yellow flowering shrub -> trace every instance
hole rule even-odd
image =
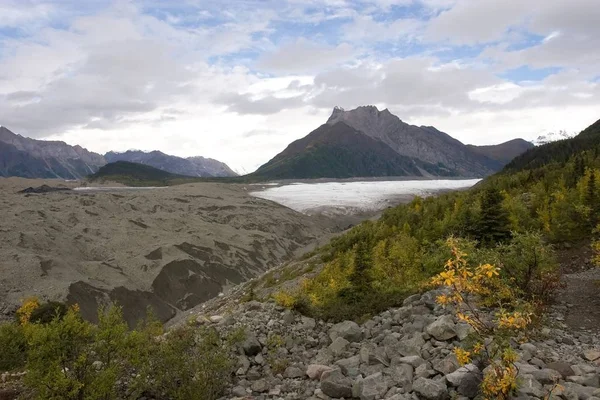
[[[447,243],[452,249],[452,258],[446,262],[444,271],[435,276],[432,280],[433,285],[446,288],[448,293],[438,296],[437,301],[440,305],[453,307],[459,320],[468,324],[473,328],[472,341],[467,347],[453,350],[460,365],[468,364],[476,360],[488,368],[481,384],[481,392],[486,399],[508,399],[517,387],[517,370],[515,366],[516,354],[510,346],[510,338],[517,338],[531,325],[532,305],[520,299],[518,290],[514,288],[505,280],[501,278],[500,268],[490,264],[475,266],[469,265],[466,254],[459,249],[456,239],[450,238]],[[495,311],[491,313],[483,311],[483,307]]]
[[[288,308],[292,308],[295,304],[295,298],[291,295],[285,292],[281,291],[274,293],[272,297],[278,305]]]
[[[24,300],[22,305],[17,311],[17,317],[19,321],[22,325],[29,323],[32,314],[36,309],[40,307],[41,303],[37,297],[31,297]]]

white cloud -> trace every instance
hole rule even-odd
[[[0,24],[9,34],[0,35],[0,123],[19,133],[35,137],[53,137],[101,152],[131,148],[156,149],[182,156],[202,155],[220,159],[239,169],[251,170],[324,122],[335,105],[349,108],[369,103],[388,108],[406,122],[435,126],[469,143],[494,143],[520,136],[530,139],[548,130],[578,131],[599,117],[600,85],[597,80],[600,63],[600,8],[595,0],[506,0],[501,2],[489,0],[189,0],[170,4],[156,0],[107,2],[103,0],[47,2],[43,0],[3,1],[0,5]],[[506,71],[524,66],[531,70],[554,67],[553,75],[516,75],[509,80]]]
[[[346,62],[354,58],[356,51],[347,43],[342,43],[336,46],[332,46],[320,44],[301,38],[300,38],[293,42],[283,45],[271,53],[266,54],[258,61],[258,67],[267,71],[283,73],[291,73],[312,71],[313,72],[317,71]]]

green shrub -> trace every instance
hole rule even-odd
[[[510,243],[498,247],[499,258],[501,262],[503,274],[514,283],[526,298],[546,302],[552,298],[559,286],[560,277],[558,271],[558,265],[551,246],[547,245],[539,233],[522,233],[514,236]]]
[[[214,329],[195,330],[189,327],[182,327],[173,330],[158,339],[144,331],[137,333],[137,338],[132,349],[135,354],[133,364],[138,376],[132,381],[133,397],[146,396],[179,400],[187,400],[200,399],[212,400],[220,397],[233,371],[233,364],[231,356],[232,344],[237,340],[233,337],[222,339]]]
[[[27,373],[25,382],[37,399],[50,400],[78,400],[82,399],[107,400],[148,396],[156,398],[191,400],[200,398],[210,400],[220,396],[232,371],[230,353],[235,337],[221,339],[215,330],[195,330],[189,327],[179,328],[162,335],[162,326],[154,319],[150,317],[135,330],[130,331],[124,320],[121,308],[112,306],[99,311],[99,323],[95,325],[83,320],[76,307],[68,309],[62,318],[58,314],[48,323],[3,326],[0,332],[0,340],[5,340],[9,346],[18,338],[27,338]],[[15,364],[18,354],[11,357],[11,367]]]
[[[24,330],[22,326],[16,323],[1,323],[0,328],[0,371],[11,371],[23,367],[25,363],[26,358],[27,342]]]

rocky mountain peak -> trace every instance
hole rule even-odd
[[[347,111],[339,107],[335,107],[326,124],[332,125],[338,122],[344,122],[351,127],[379,140],[383,139],[387,131],[389,131],[391,126],[398,124],[404,124],[398,117],[394,115],[387,109],[380,111],[375,105],[359,106],[352,110]]]

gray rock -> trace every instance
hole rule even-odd
[[[556,361],[558,362],[553,362],[546,365],[547,368],[554,370],[559,372],[564,379],[568,376],[572,376],[576,374],[575,373],[571,367],[569,363],[564,362],[560,361]]]
[[[437,360],[433,365],[434,370],[439,372],[445,375],[451,373],[455,371],[459,368],[459,364],[455,356],[452,354],[441,360]]]
[[[590,374],[592,375],[580,376],[569,376],[567,379],[568,381],[576,383],[582,385],[582,386],[598,388],[600,387],[600,376],[597,374]]]
[[[243,352],[248,356],[255,356],[262,351],[262,347],[255,335],[252,333],[247,333],[246,338],[242,344]]]
[[[395,362],[408,364],[415,368],[416,368],[425,363],[427,362],[421,357],[419,356],[405,356],[407,357],[402,357],[395,360]]]
[[[305,371],[302,369],[296,366],[291,366],[285,369],[283,376],[286,378],[292,378],[290,379],[297,378],[301,378],[305,375]]]
[[[322,375],[320,380],[321,384],[321,389],[324,394],[331,397],[338,398],[348,398],[352,397],[352,388],[353,382],[348,378],[344,376],[340,370],[337,369],[329,371],[325,371]]]
[[[518,393],[525,395],[530,395],[541,398],[543,397],[545,393],[542,384],[535,379],[532,375],[524,374],[526,375],[518,375],[521,383],[518,389]]]
[[[448,391],[446,385],[442,382],[424,378],[419,378],[413,382],[413,391],[414,391],[424,398],[428,400],[445,400],[449,398]]]
[[[400,364],[391,367],[385,370],[385,373],[390,376],[390,379],[398,386],[403,387],[410,384],[413,379],[414,371],[412,366],[408,364]]]
[[[561,374],[559,372],[552,369],[546,369],[536,370],[530,372],[533,377],[539,382],[543,384],[549,384],[558,382],[561,378]]]
[[[392,360],[395,358],[400,358],[406,356],[421,356],[421,348],[425,345],[425,341],[420,333],[414,333],[412,337],[407,336],[399,340],[391,336],[386,337],[383,342],[386,354]]]
[[[474,330],[472,326],[466,323],[457,323],[455,327],[455,331],[459,340],[462,341],[467,338],[469,334],[470,334],[475,331]]]
[[[408,306],[419,302],[421,298],[421,294],[415,294],[406,298],[403,302],[403,306]]]
[[[337,337],[329,347],[329,349],[333,355],[338,356],[342,354],[343,354],[349,343],[350,342],[342,337]]]
[[[334,325],[329,331],[329,335],[332,341],[339,337],[343,338],[350,342],[359,342],[362,338],[362,332],[358,324],[352,321],[344,321]]]
[[[534,345],[530,343],[524,343],[520,345],[521,350],[523,350],[528,351],[534,357],[537,352],[537,347]]]
[[[353,377],[357,376],[359,373],[360,360],[360,356],[357,355],[346,359],[338,360],[335,365],[339,366],[341,370],[346,376]]]
[[[261,393],[266,392],[269,390],[269,386],[268,382],[264,379],[260,379],[256,381],[251,385],[252,392],[256,392]]]
[[[464,379],[460,383],[457,389],[458,393],[469,398],[474,398],[478,395],[480,391],[480,387],[482,380],[482,374],[471,373],[466,375]]]
[[[600,359],[600,351],[596,350],[587,350],[583,352],[582,355],[586,360],[590,361],[594,361]]]
[[[466,379],[471,375],[478,376],[482,373],[476,365],[472,364],[467,364],[453,372],[446,375],[445,376],[446,379],[452,386],[457,387]]]
[[[306,374],[310,379],[315,380],[320,380],[321,377],[324,372],[333,370],[334,369],[330,367],[325,365],[317,364],[310,364],[307,369]]]
[[[438,340],[443,341],[449,340],[457,336],[455,328],[455,324],[451,315],[447,314],[440,317],[426,328],[426,332],[433,337]]]
[[[353,386],[353,396],[361,399],[362,400],[372,400],[381,399],[386,393],[388,389],[388,386],[382,374],[380,373],[376,373],[363,379],[358,379]]]
[[[232,390],[232,394],[236,397],[244,397],[248,395],[247,391],[245,390],[247,389],[242,386],[235,386]]]

